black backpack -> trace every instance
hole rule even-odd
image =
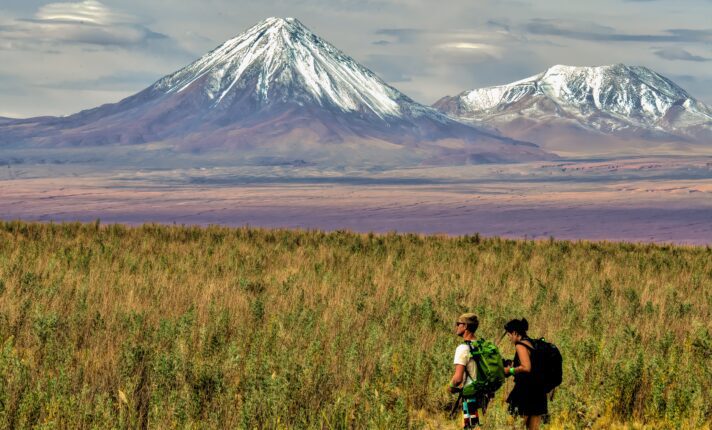
[[[544,338],[538,339],[529,339],[535,348],[529,348],[531,353],[532,373],[532,377],[537,387],[547,393],[559,386],[562,382],[562,370],[563,358],[558,348],[552,343],[546,342]]]

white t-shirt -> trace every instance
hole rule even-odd
[[[467,372],[471,378],[476,379],[476,366],[475,361],[471,359],[468,345],[463,343],[457,347],[454,357],[454,364],[458,364],[466,366]],[[473,380],[466,377],[465,385]]]

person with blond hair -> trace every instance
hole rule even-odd
[[[476,378],[477,366],[470,353],[470,343],[475,340],[475,333],[479,325],[478,317],[473,313],[466,313],[459,316],[455,322],[455,335],[462,337],[464,342],[456,347],[454,358],[454,372],[449,385],[448,389],[450,393],[457,393],[461,392],[463,386],[473,382]],[[464,399],[463,404],[463,428],[467,429],[479,426],[479,418],[477,410],[479,406],[476,399]]]

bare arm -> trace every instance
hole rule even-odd
[[[458,392],[456,391],[460,388],[453,388],[456,387],[460,387],[460,386],[464,380],[465,366],[460,364],[456,364],[449,388],[450,393]]]
[[[505,368],[505,374],[509,375],[512,374],[511,370],[514,369],[514,373],[531,373],[531,365],[530,352],[528,348],[521,344],[517,344],[515,348],[516,348],[516,353],[520,363],[519,367],[513,367]]]
[[[524,345],[518,344],[516,347],[516,353],[518,357],[521,365],[515,368],[515,373],[531,373],[531,365],[530,352]]]

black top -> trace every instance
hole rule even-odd
[[[515,373],[514,378],[515,383],[528,383],[531,379],[531,373],[528,372],[524,373]],[[531,338],[524,338],[521,340],[530,342],[532,345],[519,341],[514,344],[517,345],[523,345],[530,353],[530,364],[531,362],[531,351],[533,350]],[[513,362],[513,367],[517,367],[521,365],[521,362],[518,353],[515,351]]]
[[[517,416],[536,416],[548,414],[547,399],[545,393],[537,388],[532,374],[528,372],[516,373],[514,377],[515,382],[514,387],[507,399],[510,413]],[[516,352],[513,361],[513,366],[517,367],[522,364]],[[526,347],[530,352],[533,351],[533,347],[523,342],[516,342],[515,345],[520,344]],[[521,340],[524,340],[533,343],[528,337]]]

